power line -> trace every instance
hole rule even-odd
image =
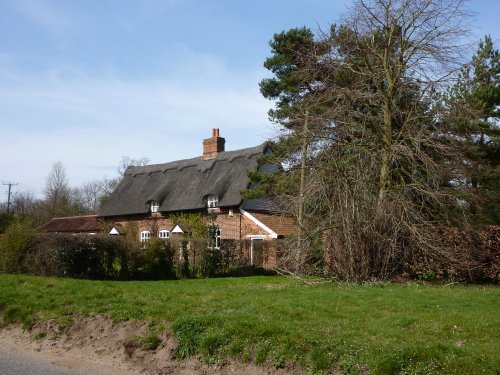
[[[7,210],[7,214],[11,213],[10,212],[11,196],[11,192],[12,186],[17,186],[18,184],[19,183],[15,183],[7,182],[9,183],[4,183],[2,184],[8,186],[8,193]]]

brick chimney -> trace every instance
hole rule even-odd
[[[203,140],[203,160],[207,160],[215,158],[219,152],[223,152],[225,148],[224,149],[225,143],[225,139],[219,136],[219,129],[215,127],[212,131],[212,137],[207,139]]]

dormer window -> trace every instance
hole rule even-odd
[[[157,201],[151,201],[150,206],[150,212],[155,213],[159,211],[159,202]]]
[[[210,208],[215,208],[217,205],[218,201],[218,197],[215,195],[209,195],[207,198],[207,207]]]

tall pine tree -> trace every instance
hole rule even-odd
[[[490,36],[486,36],[479,43],[478,48],[471,60],[461,71],[457,82],[448,93],[447,101],[453,117],[453,129],[461,137],[468,159],[468,172],[466,176],[466,187],[476,199],[471,199],[471,211],[478,222],[487,222],[500,223],[500,53],[494,46]]]

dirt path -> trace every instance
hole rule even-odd
[[[31,341],[27,335],[22,333],[20,327],[6,329],[0,330],[0,346],[4,352],[19,353],[27,357],[50,364],[62,369],[88,371],[92,373],[108,375],[137,375],[143,373],[141,369],[136,368],[129,364],[116,358],[105,356],[100,357],[94,354],[88,355],[87,351],[77,350],[67,350],[51,343],[46,343],[42,341]]]
[[[226,361],[222,366],[209,366],[199,360],[193,358],[182,361],[177,361],[174,356],[177,349],[177,343],[165,333],[160,337],[162,341],[161,345],[155,351],[143,350],[135,344],[133,338],[143,336],[149,331],[145,325],[132,322],[125,322],[113,323],[109,318],[102,316],[94,316],[77,321],[69,327],[62,329],[52,321],[35,325],[31,330],[23,332],[19,325],[13,325],[0,329],[0,345],[3,351],[17,353],[50,363],[65,369],[86,370],[107,375],[157,375],[170,374],[191,375],[218,374],[225,375],[234,374],[249,375],[272,374],[301,374],[298,369],[284,369],[264,368],[251,364]]]
[[[99,347],[85,343],[80,344],[63,334],[45,333],[46,336],[40,339],[34,339],[35,336],[44,330],[39,326],[30,332],[23,332],[20,326],[16,325],[0,329],[0,345],[3,351],[16,353],[20,353],[26,356],[55,365],[64,369],[87,370],[108,375],[132,375],[145,374],[144,369],[131,362],[125,360],[124,356],[120,356],[116,353],[106,352]]]

